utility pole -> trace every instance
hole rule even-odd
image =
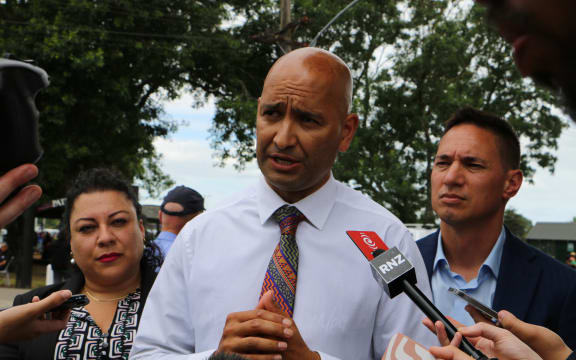
[[[282,33],[279,43],[285,53],[291,52],[293,48],[292,43],[292,29],[289,29],[288,26],[291,22],[291,0],[280,0],[280,30]]]
[[[311,21],[307,16],[303,16],[300,20],[292,21],[291,14],[291,0],[280,0],[280,29],[277,31],[272,31],[268,30],[262,33],[252,35],[251,38],[259,42],[271,44],[275,44],[280,47],[283,53],[285,54],[296,48],[308,46],[308,42],[295,42],[292,38],[300,26],[307,26]]]

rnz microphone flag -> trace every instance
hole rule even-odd
[[[396,247],[388,248],[378,235],[377,233],[370,231],[347,231],[348,236],[350,237],[370,263],[374,277],[384,289],[391,299],[405,291],[402,283],[404,279],[413,284],[417,284],[417,279],[415,270],[413,266],[408,260]]]

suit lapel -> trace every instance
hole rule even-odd
[[[436,232],[425,237],[418,241],[416,241],[424,261],[427,270],[429,281],[432,275],[434,263],[434,259],[436,254],[439,231],[438,229]]]
[[[535,256],[534,252],[506,228],[506,238],[503,250],[499,273],[493,304],[493,308],[497,311],[506,309],[511,312],[520,319],[524,319],[527,313],[538,284],[541,273],[541,268],[532,262]]]

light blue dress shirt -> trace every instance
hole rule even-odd
[[[163,231],[159,233],[157,237],[154,241],[160,249],[163,257],[164,259],[167,255],[169,250],[177,236],[177,234],[165,231]]]
[[[505,237],[505,231],[503,227],[496,243],[481,267],[477,277],[468,282],[460,275],[451,271],[443,250],[441,233],[439,232],[436,255],[434,261],[433,273],[431,279],[431,286],[435,305],[444,315],[448,315],[465,325],[469,326],[474,324],[473,319],[464,308],[467,304],[464,300],[447,291],[449,287],[459,289],[489,307],[492,307],[494,295],[496,288],[502,254]]]

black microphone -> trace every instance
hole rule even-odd
[[[416,286],[417,280],[415,268],[403,254],[395,246],[389,249],[376,233],[367,231],[347,231],[348,236],[352,239],[368,260],[371,266],[372,272],[376,280],[383,288],[390,298],[393,298],[401,293],[405,293],[424,313],[432,322],[441,321],[444,325],[449,339],[453,338],[457,330],[452,324]],[[466,338],[462,337],[459,348],[475,359],[485,360],[489,359],[484,354],[473,346]]]
[[[48,76],[45,71],[40,68],[21,61],[0,58],[0,154],[0,175],[20,165],[27,163],[36,163],[42,155],[43,151],[39,143],[38,126],[38,112],[34,100],[37,93],[48,85]]]

